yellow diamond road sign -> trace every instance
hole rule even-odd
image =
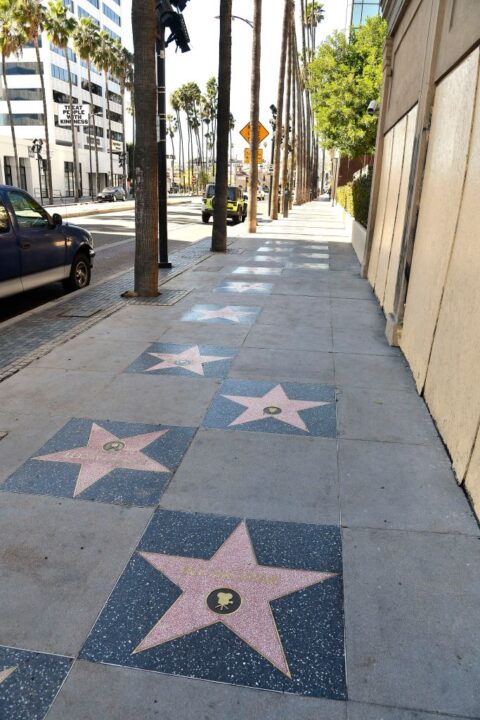
[[[251,124],[249,123],[240,131],[240,135],[245,139],[247,143],[251,142],[250,138],[251,132]],[[258,125],[258,132],[259,136],[258,140],[260,144],[269,134],[268,130],[259,122]]]
[[[250,164],[251,162],[251,152],[250,148],[244,148],[244,164]],[[257,164],[262,164],[263,162],[263,149],[258,149],[257,158]]]

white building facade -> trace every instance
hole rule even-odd
[[[43,103],[34,47],[26,47],[19,58],[12,56],[6,62],[7,83],[12,107],[20,168],[20,178],[16,177],[14,157],[5,88],[0,79],[0,183],[19,185],[44,203],[47,193],[45,172],[46,162],[32,155],[31,148],[34,140],[45,140]],[[69,128],[59,126],[58,118],[61,105],[69,102],[69,89],[65,52],[52,45],[43,32],[40,51],[46,95],[54,199],[72,198],[74,194],[72,133]],[[107,91],[103,72],[92,65],[91,74],[97,143],[99,154],[99,175],[102,188],[110,183],[110,159],[106,92],[109,92],[112,137],[114,184],[120,184],[123,174],[120,154],[123,149],[120,85],[109,76]],[[129,19],[123,7],[125,0],[62,0],[76,18],[89,17],[113,38],[123,42],[125,35],[125,24]],[[97,191],[93,127],[76,128],[81,195],[90,196]],[[90,106],[86,63],[68,48],[73,89],[73,101]],[[46,158],[45,143],[41,155]]]

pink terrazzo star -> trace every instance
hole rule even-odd
[[[35,457],[35,460],[81,464],[73,496],[75,497],[101,479],[113,470],[118,468],[162,473],[166,472],[171,473],[170,469],[153,460],[140,451],[168,432],[168,429],[120,439],[95,423],[93,423],[87,445],[63,451]]]
[[[251,315],[250,312],[237,310],[230,306],[226,306],[218,310],[200,310],[199,313],[201,315],[200,320],[204,320],[219,318],[226,319],[238,323],[242,317]]]
[[[140,556],[182,589],[183,593],[161,618],[133,652],[139,653],[217,623],[223,624],[285,675],[291,676],[270,604],[274,600],[334,577],[337,573],[306,571],[262,566],[258,564],[245,522],[241,522],[210,560],[174,556],[157,553],[139,552]],[[206,604],[213,595],[214,601]]]
[[[280,383],[261,397],[242,396],[224,395],[222,396],[247,408],[247,409],[228,425],[233,426],[255,421],[269,419],[275,419],[289,425],[308,432],[308,428],[300,416],[299,411],[323,406],[331,403],[328,402],[295,400],[288,398]]]
[[[161,360],[161,362],[147,369],[148,372],[156,370],[161,370],[169,368],[182,368],[190,372],[204,376],[203,364],[209,363],[217,361],[230,359],[230,357],[212,356],[202,356],[198,346],[194,346],[184,351],[176,354],[172,353],[147,353],[150,355]]]
[[[8,668],[7,668],[1,671],[0,672],[0,685],[17,670],[16,666]]]

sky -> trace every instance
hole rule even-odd
[[[218,76],[219,21],[215,17],[219,15],[219,0],[190,0],[183,14],[189,32],[191,51],[184,54],[175,51],[174,42],[167,48],[167,96],[185,82],[195,81],[203,92],[207,81],[211,76]],[[232,77],[231,110],[236,122],[233,138],[234,154],[240,157],[247,144],[238,133],[249,121],[250,111],[250,93],[252,30],[247,23],[235,19],[232,24]],[[270,132],[270,104],[276,104],[277,94],[284,4],[282,0],[263,0],[261,84],[260,109],[260,120]],[[324,0],[325,10],[325,23],[317,32],[320,40],[335,29],[344,25],[346,0]],[[253,0],[233,0],[233,14],[253,21]],[[126,0],[124,17],[126,27],[130,16],[131,0]],[[124,43],[131,44],[128,33]]]

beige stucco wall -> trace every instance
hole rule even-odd
[[[401,346],[410,364],[419,390],[423,389],[427,372],[434,335],[456,230],[464,184],[471,129],[478,70],[479,52],[477,48],[438,85],[436,92],[422,194],[401,339]]]
[[[440,47],[435,72],[436,81],[456,63],[477,43],[480,36],[480,0],[448,0],[444,17],[440,42]]]
[[[458,478],[463,480],[477,432],[480,415],[480,185],[480,92],[477,92],[477,98],[468,157],[467,169],[457,226],[430,358],[425,387],[425,398],[433,415],[436,419],[441,435],[449,448]]]
[[[387,107],[385,130],[392,128],[418,101],[422,81],[427,43],[432,11],[432,2],[438,2],[438,0],[412,0],[400,22],[393,38],[392,57],[393,74],[391,80],[390,91],[386,99]]]
[[[390,172],[394,132],[390,131],[385,137],[382,161],[381,176],[381,182],[379,190],[375,225],[368,271],[368,279],[372,286],[374,285],[377,272],[380,248],[383,234],[383,230],[390,178]]]
[[[407,127],[406,127],[403,163],[399,192],[397,211],[391,244],[390,254],[383,300],[383,306],[385,314],[393,312],[396,286],[406,212],[406,207],[409,181],[411,169],[417,116],[417,106],[415,106],[406,117]]]

